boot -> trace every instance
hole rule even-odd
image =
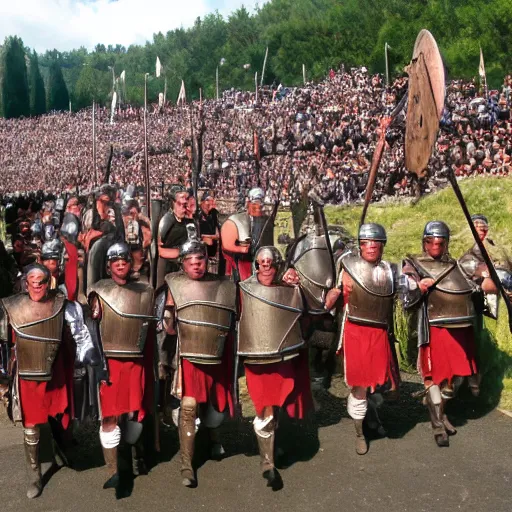
[[[357,455],[365,455],[368,451],[368,446],[363,430],[363,419],[354,419],[354,423],[356,434],[356,440],[355,445]]]
[[[135,476],[148,475],[148,470],[145,461],[145,452],[143,443],[140,438],[132,447],[133,475]]]
[[[428,392],[426,396],[426,401],[430,416],[432,427],[434,433],[434,437],[436,442],[439,447],[449,447],[449,440],[443,420],[442,409],[443,403],[442,399],[440,404],[434,404],[431,397],[430,392]]]
[[[381,422],[378,412],[378,407],[377,403],[373,399],[371,395],[368,399],[368,406],[367,413],[365,419],[368,428],[375,432],[378,436],[382,437],[386,437],[387,433]]]
[[[118,447],[112,448],[108,448],[102,447],[104,458],[105,460],[108,478],[103,487],[104,489],[115,488],[119,485],[118,460]]]
[[[39,445],[40,433],[39,428],[35,427],[36,428],[28,428],[24,429],[24,446],[27,463],[29,478],[29,485],[26,493],[28,498],[31,499],[38,497],[42,491],[41,468],[39,457]]]
[[[182,403],[179,422],[179,431],[181,458],[181,468],[182,484],[187,487],[195,487],[196,483],[197,483],[192,465],[194,451],[195,429],[196,407],[187,405]]]
[[[219,461],[223,459],[225,455],[225,451],[220,439],[220,435],[219,428],[212,428],[208,429],[210,440],[211,445],[210,454],[212,460]]]
[[[448,419],[446,414],[444,412],[446,407],[447,401],[446,399],[443,399],[441,404],[441,408],[440,412],[443,424],[448,435],[451,436],[455,435],[457,432],[456,428],[454,427]]]
[[[57,468],[70,467],[71,463],[67,453],[69,452],[71,444],[69,434],[62,428],[61,424],[52,418],[49,419],[52,435],[53,457],[53,463]]]
[[[267,481],[267,487],[270,487],[274,490],[278,490],[283,487],[283,483],[278,471],[277,470],[274,465],[275,429],[274,431],[272,426],[272,431],[268,437],[263,437],[257,433],[256,437],[260,454],[260,464],[263,478]]]

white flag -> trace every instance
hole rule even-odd
[[[181,99],[182,103],[185,103],[186,101],[186,95],[184,82],[182,79],[182,82],[179,95],[177,101],[177,103],[179,103]]]
[[[161,64],[159,57],[157,55],[156,62],[156,77],[160,77],[161,76],[161,72],[163,67]]]
[[[480,55],[479,72],[480,78],[483,80],[485,80],[486,76],[485,71],[484,61],[482,49],[480,46]]]
[[[125,82],[126,73],[125,70],[123,70],[119,77],[119,78],[122,83],[126,83]]]
[[[111,108],[111,115],[110,124],[113,124],[113,119],[117,101],[117,94],[115,91],[113,94]]]
[[[159,99],[158,104],[159,102],[159,106],[161,109],[164,105],[164,95],[163,93],[159,93]]]

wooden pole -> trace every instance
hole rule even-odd
[[[388,54],[388,44],[386,41],[385,46],[385,63],[386,81],[386,86],[389,87],[389,73]]]
[[[268,55],[268,46],[267,46],[265,54],[263,66],[262,71],[260,86],[262,87],[263,86],[264,76],[266,68],[267,59]]]
[[[146,73],[144,83],[144,113],[143,117],[144,125],[144,151],[145,173],[146,203],[148,218],[151,218],[151,202],[149,168],[148,151],[147,128],[147,81],[148,73]]]
[[[96,109],[95,102],[93,99],[92,114],[92,149],[93,157],[92,155],[93,161],[94,183],[95,187],[99,186],[98,185],[98,175],[96,163],[96,140],[95,117],[95,111]]]
[[[217,65],[216,72],[216,98],[218,101],[219,97],[219,69]]]
[[[255,75],[255,102],[257,105],[258,101],[258,72],[256,72]]]

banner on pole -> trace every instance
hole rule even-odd
[[[182,104],[186,102],[186,94],[184,82],[182,79],[182,83],[177,101],[177,103],[179,103],[181,99],[182,103]]]
[[[161,76],[161,74],[163,67],[158,56],[157,55],[156,62],[156,76],[157,78]]]
[[[117,93],[114,91],[112,99],[111,110],[111,115],[110,124],[113,124],[114,113],[115,111],[117,100]]]
[[[480,54],[479,71],[479,75],[483,82],[484,80],[485,82],[486,77],[484,61],[482,48],[480,46]]]

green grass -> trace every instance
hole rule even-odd
[[[451,229],[450,251],[453,257],[459,257],[474,244],[470,230],[452,188],[448,187],[434,194],[430,194],[415,203],[401,203],[371,204],[367,216],[367,222],[378,222],[386,228],[388,239],[385,251],[386,259],[398,263],[405,255],[420,252],[423,228],[429,220],[444,220]],[[502,304],[500,318],[498,322],[486,318],[485,324],[486,330],[478,335],[479,364],[482,375],[482,399],[512,411],[512,336],[509,331],[506,309]],[[471,213],[483,213],[488,217],[490,224],[490,238],[512,255],[512,178],[486,178],[466,179],[459,184]],[[395,331],[398,342],[398,353],[401,369],[412,372],[416,366],[415,318],[405,315],[399,308],[395,320]],[[328,206],[325,211],[329,225],[340,225],[355,237],[357,233],[362,206],[342,207]],[[281,213],[277,222],[277,232],[291,232],[290,213]]]

